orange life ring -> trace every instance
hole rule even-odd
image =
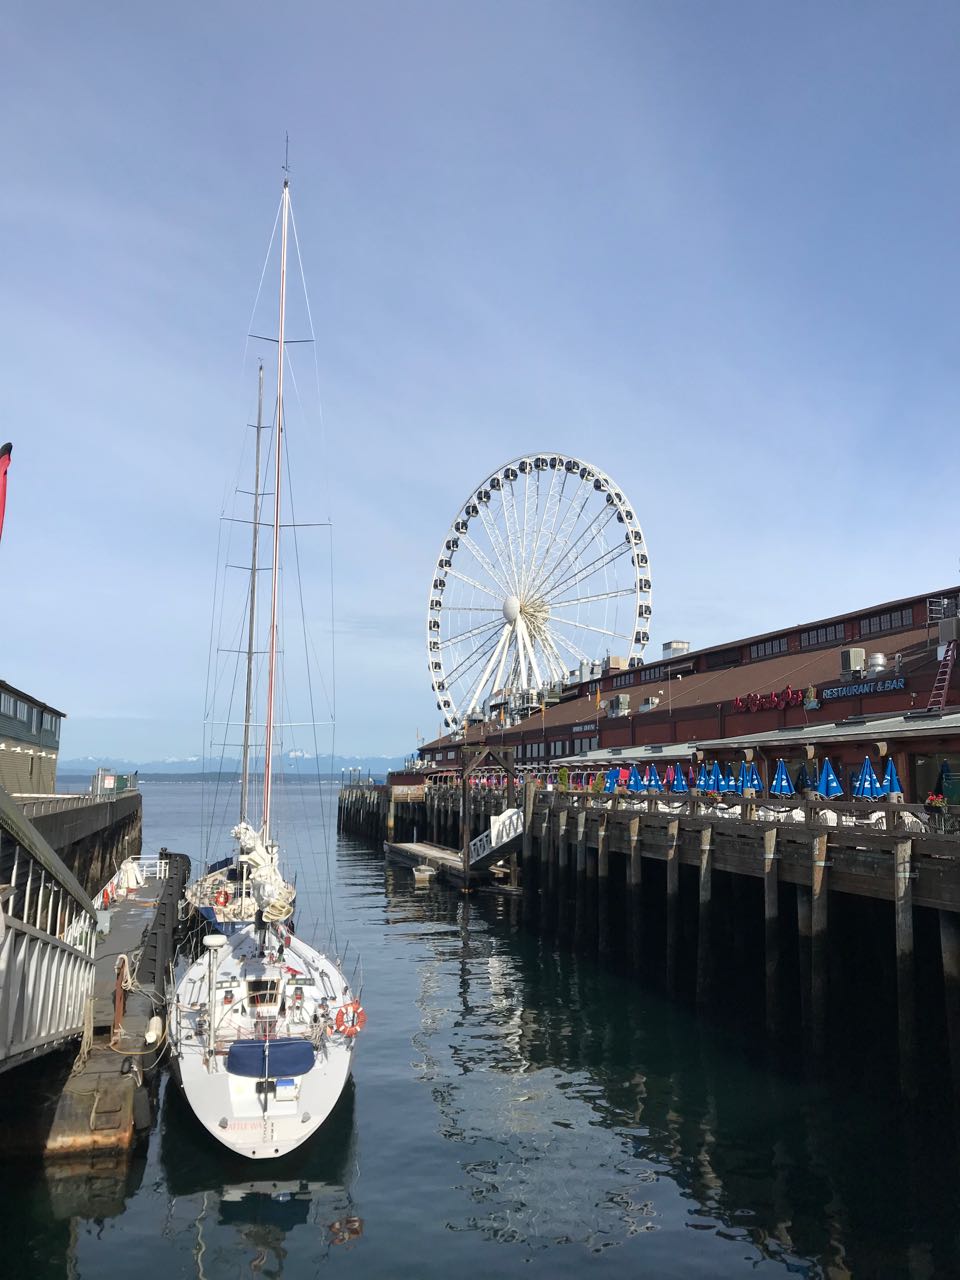
[[[357,1000],[338,1009],[335,1020],[335,1027],[337,1031],[351,1038],[357,1035],[362,1027],[366,1024],[367,1015]]]
[[[226,888],[222,888],[214,895],[214,901],[215,905],[222,908],[228,904],[230,900],[230,894]]]

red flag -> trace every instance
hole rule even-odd
[[[10,463],[12,452],[12,443],[6,443],[0,449],[0,537],[2,537],[7,485],[7,471]]]

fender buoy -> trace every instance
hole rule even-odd
[[[110,902],[110,892],[109,885],[104,887],[102,894],[102,903],[104,908],[108,907]]]
[[[215,905],[222,908],[228,904],[230,900],[230,894],[225,888],[221,888],[214,896],[214,901]]]

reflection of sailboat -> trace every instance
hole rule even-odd
[[[271,592],[267,633],[267,676],[264,706],[263,787],[259,829],[244,820],[233,830],[239,844],[242,888],[234,900],[243,908],[230,931],[213,932],[204,937],[205,951],[184,973],[169,1000],[168,1026],[174,1070],[197,1117],[212,1136],[232,1150],[252,1159],[275,1158],[296,1148],[321,1126],[336,1104],[351,1071],[353,1048],[366,1017],[337,960],[322,955],[292,932],[293,890],[280,871],[280,851],[272,820],[274,758],[280,726],[277,714],[281,695],[279,626],[281,511],[285,477],[283,376],[285,359],[286,266],[290,202],[288,180],[282,188],[277,385],[277,404],[273,435]],[[246,790],[254,636],[252,581],[247,656],[244,781]],[[229,909],[231,889],[226,884],[213,895],[221,915]],[[254,550],[252,579],[258,572]]]
[[[350,1081],[325,1126],[323,1144],[308,1144],[271,1163],[270,1176],[251,1179],[249,1162],[212,1147],[192,1144],[193,1121],[178,1089],[168,1088],[161,1113],[160,1157],[169,1194],[178,1205],[195,1201],[191,1210],[200,1253],[210,1247],[216,1233],[225,1227],[238,1234],[256,1253],[251,1266],[254,1271],[265,1270],[268,1256],[273,1258],[268,1274],[280,1274],[291,1244],[290,1237],[299,1228],[309,1228],[312,1249],[339,1246],[361,1236],[364,1222],[353,1212],[352,1183],[356,1168],[355,1089]]]

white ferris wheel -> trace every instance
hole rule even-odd
[[[648,629],[652,609],[650,568],[645,541],[632,504],[610,477],[593,465],[559,454],[531,454],[513,460],[493,473],[469,495],[447,533],[433,573],[427,611],[426,640],[432,685],[446,728],[457,729],[469,720],[526,710],[540,699],[542,690],[606,656],[641,656],[649,638]]]

